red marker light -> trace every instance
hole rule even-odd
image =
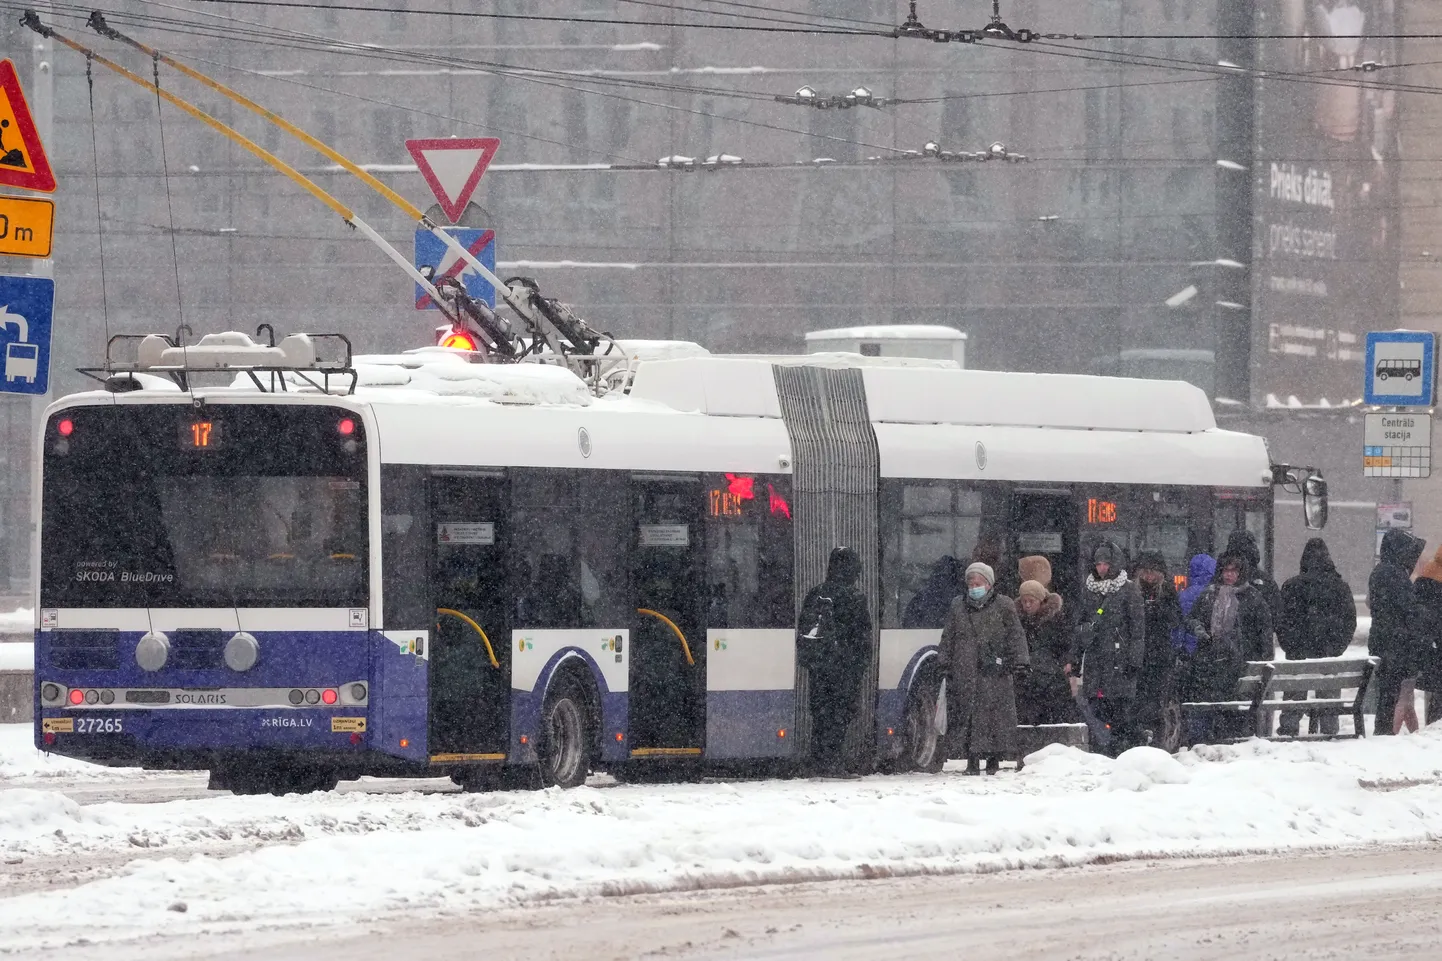
[[[754,487],[755,481],[754,477],[726,473],[726,477],[728,488],[728,493],[735,496],[739,500],[749,500],[754,499],[755,495]]]
[[[781,516],[788,520],[792,518],[791,510],[787,501],[784,497],[777,493],[772,485],[767,484],[770,513],[774,516]]]
[[[461,331],[451,331],[442,338],[439,346],[475,352],[478,348],[475,339],[468,333]]]
[[[352,436],[355,430],[355,423],[351,418],[346,418],[339,421],[337,428],[338,432],[343,436]]]
[[[327,705],[332,705],[336,703],[338,697],[336,691],[332,689],[328,689],[323,691],[322,690],[321,699]]]
[[[72,420],[68,419],[64,419],[58,422],[57,429],[59,434],[63,437],[67,437],[71,436],[74,430],[74,425]]]
[[[84,692],[78,689],[70,691],[69,700],[71,704],[80,705],[84,700]]]
[[[44,743],[47,745],[53,745],[57,739],[55,732],[46,732],[43,736]]]

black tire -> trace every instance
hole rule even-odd
[[[1405,381],[1410,383],[1413,379],[1414,375],[1410,372],[1405,375]]]
[[[595,741],[588,698],[582,685],[571,677],[554,680],[543,702],[537,748],[542,784],[572,789],[584,784],[590,771]]]
[[[935,727],[935,719],[939,689],[939,679],[928,673],[917,680],[909,693],[902,725],[902,750],[894,765],[896,772],[913,772],[938,773],[945,762],[944,740]]]

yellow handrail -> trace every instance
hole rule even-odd
[[[467,615],[457,610],[446,608],[437,608],[437,614],[447,615],[461,620],[472,628],[480,637],[484,644],[492,667],[499,669],[500,665],[488,636],[478,623]]]
[[[658,619],[668,626],[680,640],[688,665],[694,666],[695,662],[685,635],[675,623],[665,615],[650,609],[637,609],[637,613],[654,617]]]

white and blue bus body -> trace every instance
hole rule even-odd
[[[798,600],[821,579],[833,545],[857,548],[875,628],[870,673],[850,743],[856,756],[900,769],[936,766],[934,659],[941,626],[917,599],[946,560],[987,550],[1003,558],[1002,585],[1020,555],[1050,557],[1057,591],[1074,601],[1094,542],[1161,551],[1181,576],[1192,553],[1219,548],[1233,528],[1249,528],[1270,555],[1272,470],[1262,438],[1217,429],[1206,397],[1185,383],[989,372],[865,357],[687,357],[643,362],[628,393],[594,398],[568,370],[534,365],[494,367],[433,351],[356,362],[360,386],[348,394],[235,386],[181,390],[146,378],[144,389],[71,395],[47,410],[38,459],[36,746],[108,764],[211,770],[214,785],[239,790],[309,790],[362,774],[448,774],[469,787],[512,782],[579,784],[592,769],[646,777],[678,764],[782,769],[805,758],[810,728],[794,630]]]

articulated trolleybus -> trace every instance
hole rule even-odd
[[[952,362],[835,355],[752,357],[658,348],[599,391],[565,365],[477,363],[478,353],[434,347],[388,357],[352,357],[344,338],[292,334],[277,345],[228,332],[187,345],[153,334],[91,372],[104,388],[60,399],[45,414],[38,472],[36,742],[41,749],[106,764],[211,771],[212,786],[246,793],[322,790],[355,775],[448,775],[466,787],[581,784],[593,770],[639,780],[702,767],[784,771],[805,760],[810,730],[794,629],[799,596],[822,579],[828,550],[843,543],[860,551],[875,628],[871,676],[849,744],[861,762],[893,770],[937,770],[937,603],[956,591],[949,564],[984,548],[1003,558],[1003,583],[1020,555],[1049,556],[1058,590],[1075,598],[1091,546],[1104,537],[1128,551],[1159,549],[1179,573],[1191,552],[1211,549],[1242,526],[1270,545],[1273,485],[1302,486],[1314,508],[1326,509],[1321,478],[1271,464],[1262,438],[1218,429],[1205,395],[1185,383],[959,370]]]

